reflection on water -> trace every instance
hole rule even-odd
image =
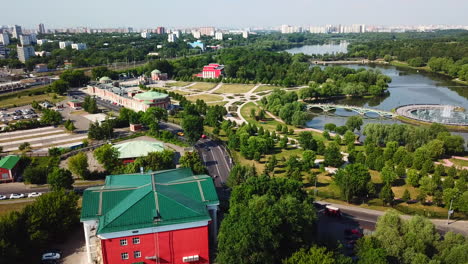
[[[451,105],[461,107],[468,109],[468,86],[453,82],[450,78],[436,74],[426,72],[386,65],[366,65],[348,64],[343,66],[355,69],[361,68],[378,70],[392,78],[392,82],[389,85],[389,94],[382,97],[370,98],[344,98],[328,101],[337,104],[354,105],[356,106],[374,108],[389,111],[403,105],[414,104],[436,104]],[[308,122],[307,126],[320,129],[327,123],[334,123],[338,125],[344,125],[348,117],[357,113],[347,111],[342,109],[337,109],[335,115],[319,113]],[[383,123],[398,123],[396,120],[378,119],[365,119],[364,123],[376,122]],[[308,50],[314,50],[309,46],[307,47],[302,47],[302,52],[309,54]],[[468,133],[455,133],[461,135],[468,139]],[[301,52],[301,48],[295,48],[294,53]],[[315,47],[316,49],[321,47]],[[312,45],[316,46],[322,45]]]
[[[337,43],[335,42],[331,42],[327,44],[317,45],[308,45],[296,48],[294,48],[286,50],[286,52],[288,52],[292,54],[302,53],[310,55],[319,55],[330,54],[343,53],[347,53],[347,48],[349,44],[347,41],[341,41]]]

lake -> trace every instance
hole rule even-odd
[[[387,95],[373,98],[343,98],[329,101],[332,103],[351,105],[385,110],[389,111],[402,105],[411,104],[444,104],[458,106],[468,109],[468,86],[451,81],[451,79],[442,75],[393,66],[381,65],[368,65],[346,64],[341,66],[357,69],[361,68],[378,70],[392,78],[392,81],[389,86]],[[317,113],[307,124],[308,127],[322,129],[326,123],[334,123],[338,125],[344,125],[348,117],[357,113],[339,109],[333,114]],[[393,123],[400,122],[391,119],[365,118],[364,123],[374,122],[385,123]],[[302,47],[304,53],[313,50],[319,50],[321,45],[312,45],[313,47],[308,46]],[[468,133],[454,133],[463,135],[468,140]],[[298,53],[300,48],[295,48],[294,52]]]
[[[342,41],[338,42],[332,42],[327,44],[317,45],[308,45],[300,47],[292,48],[285,51],[288,52],[292,54],[303,53],[309,55],[321,55],[328,54],[343,53],[347,53],[347,48],[349,44],[349,42],[345,41]]]

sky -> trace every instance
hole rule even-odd
[[[136,28],[152,28],[157,26],[178,27],[213,26],[222,27],[265,27],[278,26],[283,24],[296,25],[355,24],[380,25],[408,25],[435,24],[468,25],[468,0],[210,0],[200,0],[196,1],[184,0],[83,0],[76,1],[60,0],[15,0],[3,2],[0,8],[0,25],[10,25],[17,24],[27,28],[36,28],[39,23],[44,23],[47,28],[76,27],[80,26],[98,28],[130,26]]]

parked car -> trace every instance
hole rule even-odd
[[[58,252],[47,252],[42,255],[42,261],[55,260],[59,260],[61,258],[61,254]]]
[[[25,196],[24,194],[14,193],[13,192],[10,196],[10,199],[17,199],[24,198]]]
[[[3,195],[0,195],[0,200],[4,200],[7,199],[7,196]]]
[[[33,192],[28,194],[28,198],[32,198],[41,196],[43,194],[40,192]]]

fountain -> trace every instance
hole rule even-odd
[[[407,106],[402,106],[396,109],[396,113],[401,116],[402,116],[416,120],[439,123],[448,125],[461,126],[468,126],[468,115],[463,108],[458,107],[449,105],[405,105]]]

